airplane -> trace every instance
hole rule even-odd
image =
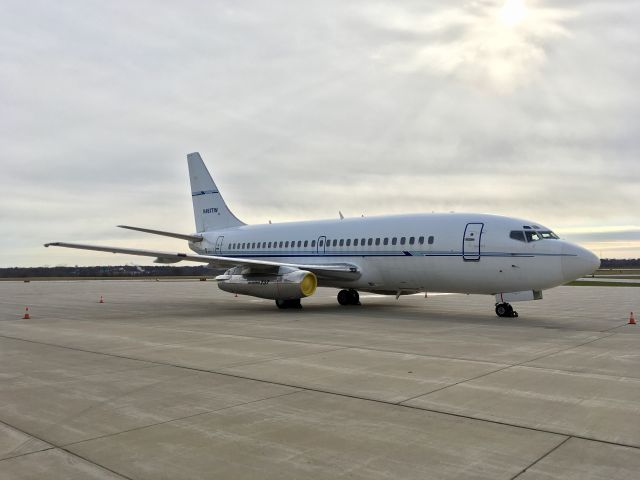
[[[543,290],[553,288],[594,272],[600,265],[600,259],[589,250],[560,238],[550,229],[536,222],[503,216],[475,213],[435,213],[346,218],[341,213],[338,219],[248,225],[237,218],[228,207],[198,152],[187,154],[196,232],[185,234],[125,225],[119,227],[131,230],[186,240],[195,254],[59,242],[47,243],[45,247],[53,246],[154,257],[156,263],[170,264],[182,261],[202,262],[227,271],[215,278],[220,289],[227,292],[274,300],[279,309],[301,308],[301,300],[314,294],[318,286],[338,288],[337,301],[341,306],[360,305],[359,292],[399,296],[432,292],[495,295],[495,312],[500,317],[518,317],[510,302],[540,300]]]

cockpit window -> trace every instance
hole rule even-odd
[[[547,230],[542,230],[536,231],[532,229],[527,229],[526,225],[524,231],[516,230],[510,231],[510,238],[516,240],[524,242],[532,242],[539,241],[545,239],[559,239],[558,235],[551,231]]]
[[[534,231],[526,231],[524,232],[528,242],[532,242],[542,240],[542,238],[538,232]]]
[[[515,230],[510,232],[510,238],[516,240],[523,242],[525,242],[525,238],[524,233],[523,231]]]

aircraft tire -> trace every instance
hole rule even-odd
[[[281,300],[277,299],[275,302],[278,308],[281,309],[301,309],[302,307],[300,299]]]
[[[502,317],[512,317],[514,312],[512,306],[508,303],[500,303],[496,305],[495,310],[497,316]]]
[[[350,289],[349,291],[351,303],[349,304],[354,305],[361,305],[360,301],[359,300],[359,293],[356,291],[358,290]]]
[[[347,290],[341,290],[338,292],[337,299],[339,304],[343,306],[350,305],[352,297],[351,293]]]

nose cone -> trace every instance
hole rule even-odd
[[[561,262],[563,278],[567,281],[572,281],[576,279],[592,273],[601,266],[599,257],[592,252],[582,247],[568,243],[563,246],[562,251],[563,256]]]

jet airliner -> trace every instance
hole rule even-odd
[[[124,225],[118,227],[186,240],[193,253],[168,252],[61,242],[49,243],[44,245],[154,257],[156,263],[168,264],[183,261],[202,262],[218,268],[227,268],[225,273],[216,277],[217,284],[223,291],[275,300],[278,308],[301,308],[301,299],[313,295],[318,286],[339,288],[337,300],[340,305],[360,305],[358,291],[397,296],[433,292],[495,295],[495,313],[502,317],[518,316],[510,302],[542,299],[542,290],[558,286],[593,272],[600,266],[600,259],[587,249],[559,238],[553,231],[537,222],[509,217],[477,213],[419,214],[348,218],[329,220],[250,225],[243,223],[229,209],[199,154],[192,153],[187,156],[196,229],[196,233],[184,234]]]

